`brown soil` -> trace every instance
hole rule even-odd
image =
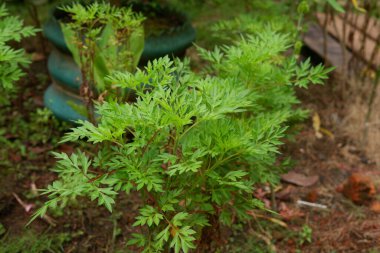
[[[303,131],[296,137],[296,142],[286,145],[285,153],[291,155],[297,162],[294,171],[310,176],[319,175],[319,182],[311,187],[294,187],[289,200],[277,204],[281,207],[282,203],[289,209],[284,213],[293,214],[302,213],[304,217],[290,217],[288,224],[291,229],[298,231],[305,222],[313,229],[312,242],[301,247],[302,252],[368,252],[372,250],[379,250],[380,240],[380,227],[379,214],[372,211],[365,205],[359,206],[354,204],[340,193],[336,189],[346,181],[350,175],[356,172],[368,177],[377,188],[380,186],[380,173],[377,164],[365,154],[366,147],[359,145],[358,135],[352,135],[348,133],[347,126],[343,123],[352,108],[352,104],[343,101],[335,87],[340,84],[337,79],[333,79],[325,86],[312,87],[308,90],[299,90],[298,94],[302,101],[304,106],[312,112],[320,115],[322,127],[333,133],[333,138],[325,135],[320,140],[316,136],[311,119],[306,124]],[[277,246],[278,252],[295,252],[294,241],[290,240],[280,241]],[[296,201],[298,199],[325,205],[327,206],[327,210],[303,206],[297,206]],[[281,187],[285,188],[288,184],[284,183]]]

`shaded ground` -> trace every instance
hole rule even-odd
[[[374,212],[370,210],[368,206],[357,206],[337,191],[337,187],[343,184],[351,174],[357,172],[370,178],[377,188],[380,184],[380,172],[377,165],[366,156],[363,147],[356,145],[358,136],[347,136],[340,123],[347,116],[347,107],[334,90],[334,86],[339,85],[333,78],[329,84],[323,87],[313,87],[308,90],[300,90],[299,94],[304,106],[312,112],[320,114],[322,126],[334,133],[334,138],[324,135],[322,139],[317,139],[311,118],[304,129],[296,138],[296,142],[287,146],[286,153],[290,153],[297,162],[294,170],[306,175],[319,175],[319,181],[314,187],[291,187],[290,201],[285,202],[290,209],[289,214],[301,212],[304,217],[291,220],[290,226],[302,219],[313,229],[313,242],[302,248],[303,252],[371,252],[378,252],[380,243],[380,216]],[[300,207],[293,204],[298,199],[324,204],[328,207],[327,211],[322,211],[318,208]],[[291,248],[283,252],[292,252]],[[284,183],[282,187],[288,187]]]

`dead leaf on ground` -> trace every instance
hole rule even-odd
[[[299,209],[293,209],[288,207],[285,203],[281,202],[279,208],[279,214],[283,219],[288,221],[297,218],[304,217],[305,215],[306,214]]]
[[[276,198],[284,201],[288,201],[292,199],[292,193],[294,192],[295,188],[295,187],[291,185],[287,185],[285,188],[280,191],[276,193]]]
[[[333,133],[329,130],[325,128],[321,127],[321,122],[320,117],[318,113],[314,113],[313,118],[312,116],[313,127],[315,134],[318,139],[321,139],[323,136],[323,134],[327,136],[332,139],[336,138],[335,137]]]
[[[45,55],[41,53],[35,52],[34,52],[31,57],[33,62],[37,61],[41,61],[45,59]]]
[[[307,194],[306,199],[308,201],[314,203],[318,200],[319,196],[319,194],[317,190],[315,189],[312,190]]]
[[[291,171],[286,174],[282,175],[281,178],[282,181],[300,186],[306,187],[311,186],[318,182],[319,178],[317,175],[311,176],[306,176],[299,173],[297,173],[293,171]]]
[[[270,209],[271,207],[271,202],[268,198],[268,195],[271,193],[266,190],[265,191],[265,187],[259,187],[253,192],[253,196],[258,199],[262,201],[264,204],[266,208]]]
[[[324,134],[330,138],[330,139],[334,140],[335,138],[334,134],[329,130],[325,128],[322,128],[321,126],[320,131],[320,132]]]
[[[265,219],[271,222],[286,228],[288,227],[286,223],[278,219],[265,215],[258,213],[253,210],[248,210],[250,211],[245,212],[249,215],[255,218],[260,218]]]
[[[347,180],[344,184],[338,186],[336,190],[355,203],[360,205],[363,204],[367,205],[374,199],[376,192],[375,186],[370,178],[362,175],[358,173],[353,173]]]
[[[47,151],[51,150],[52,148],[51,146],[47,145],[48,146],[34,147],[28,147],[28,151],[31,152],[35,154],[39,154],[44,153]]]
[[[313,118],[312,116],[313,128],[315,130],[315,134],[318,139],[322,138],[323,136],[320,131],[321,125],[320,117],[318,113],[314,113]]]
[[[260,187],[256,189],[253,194],[255,197],[256,198],[261,200],[265,199],[268,193],[269,192],[265,191],[265,189],[261,187]]]
[[[370,210],[376,213],[380,213],[380,201],[376,201],[372,202],[371,207],[370,205]]]

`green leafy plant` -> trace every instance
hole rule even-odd
[[[290,34],[295,33],[296,29],[294,25],[295,17],[290,17],[284,20],[283,16],[292,11],[290,1],[273,2],[275,1],[260,1],[254,0],[246,3],[248,11],[240,13],[241,14],[232,19],[222,20],[211,26],[212,35],[223,41],[227,41],[251,34],[259,33],[269,29]],[[228,5],[228,1],[224,3]]]
[[[23,21],[19,17],[10,15],[6,8],[5,4],[0,4],[0,34],[1,32],[0,41],[0,91],[2,95],[0,99],[0,103],[3,104],[9,102],[6,95],[15,91],[14,83],[18,81],[24,74],[22,68],[28,65],[30,61],[25,55],[24,49],[14,49],[9,43],[13,41],[20,42],[23,38],[31,36],[35,34],[37,30],[32,27],[23,25]]]
[[[309,60],[298,66],[295,56],[284,57],[283,53],[292,45],[288,36],[268,31],[256,36],[250,36],[230,46],[217,47],[212,52],[199,48],[201,56],[211,64],[203,74],[195,74],[189,68],[189,62],[172,61],[167,57],[150,62],[145,69],[132,73],[123,71],[114,73],[106,78],[109,83],[123,89],[134,89],[138,96],[136,103],[105,102],[97,104],[98,126],[86,121],[79,121],[79,127],[75,128],[63,138],[63,142],[84,140],[97,146],[97,153],[79,151],[69,156],[64,153],[53,153],[58,160],[55,170],[60,177],[43,192],[50,198],[35,214],[33,218],[44,215],[49,208],[54,208],[58,205],[64,206],[70,199],[85,196],[112,211],[117,202],[117,194],[139,194],[143,203],[134,225],[140,232],[134,233],[128,245],[141,248],[143,252],[161,252],[172,248],[176,252],[188,252],[192,249],[207,250],[210,246],[210,241],[219,242],[220,228],[250,219],[247,211],[264,207],[262,202],[254,198],[252,192],[257,183],[277,184],[281,166],[275,165],[282,141],[291,122],[303,117],[305,112],[292,108],[298,101],[294,94],[294,86],[306,87],[310,83],[322,83],[328,71],[321,66],[311,67]]]
[[[96,3],[87,5],[83,5],[76,3],[62,7],[62,11],[69,15],[70,22],[61,22],[61,26],[63,31],[66,42],[76,62],[80,66],[82,77],[81,94],[85,100],[90,118],[93,122],[93,104],[92,100],[105,91],[112,93],[113,87],[107,86],[104,77],[115,71],[127,70],[131,72],[135,71],[144,47],[144,34],[142,25],[143,17],[139,14],[133,13],[130,8],[122,7],[118,8],[105,3]],[[123,98],[125,94],[124,90],[118,89],[116,92],[118,98]]]
[[[28,230],[23,234],[16,237],[10,237],[6,235],[4,238],[0,239],[0,252],[5,253],[21,253],[26,252],[30,253],[53,252],[64,252],[63,246],[65,242],[70,241],[70,237],[67,233],[51,234],[46,233],[42,234],[39,234],[32,230]]]
[[[313,232],[311,227],[306,224],[305,224],[299,232],[298,237],[298,244],[301,245],[305,244],[306,243],[311,243],[312,241],[312,232]]]

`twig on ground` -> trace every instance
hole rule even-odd
[[[316,203],[309,202],[301,200],[297,200],[297,205],[304,206],[312,207],[315,208],[326,209],[329,208],[325,205],[320,204]]]
[[[20,205],[24,208],[25,212],[27,212],[27,213],[34,208],[35,205],[34,204],[30,204],[23,202],[19,196],[15,193],[13,192],[12,194]]]

